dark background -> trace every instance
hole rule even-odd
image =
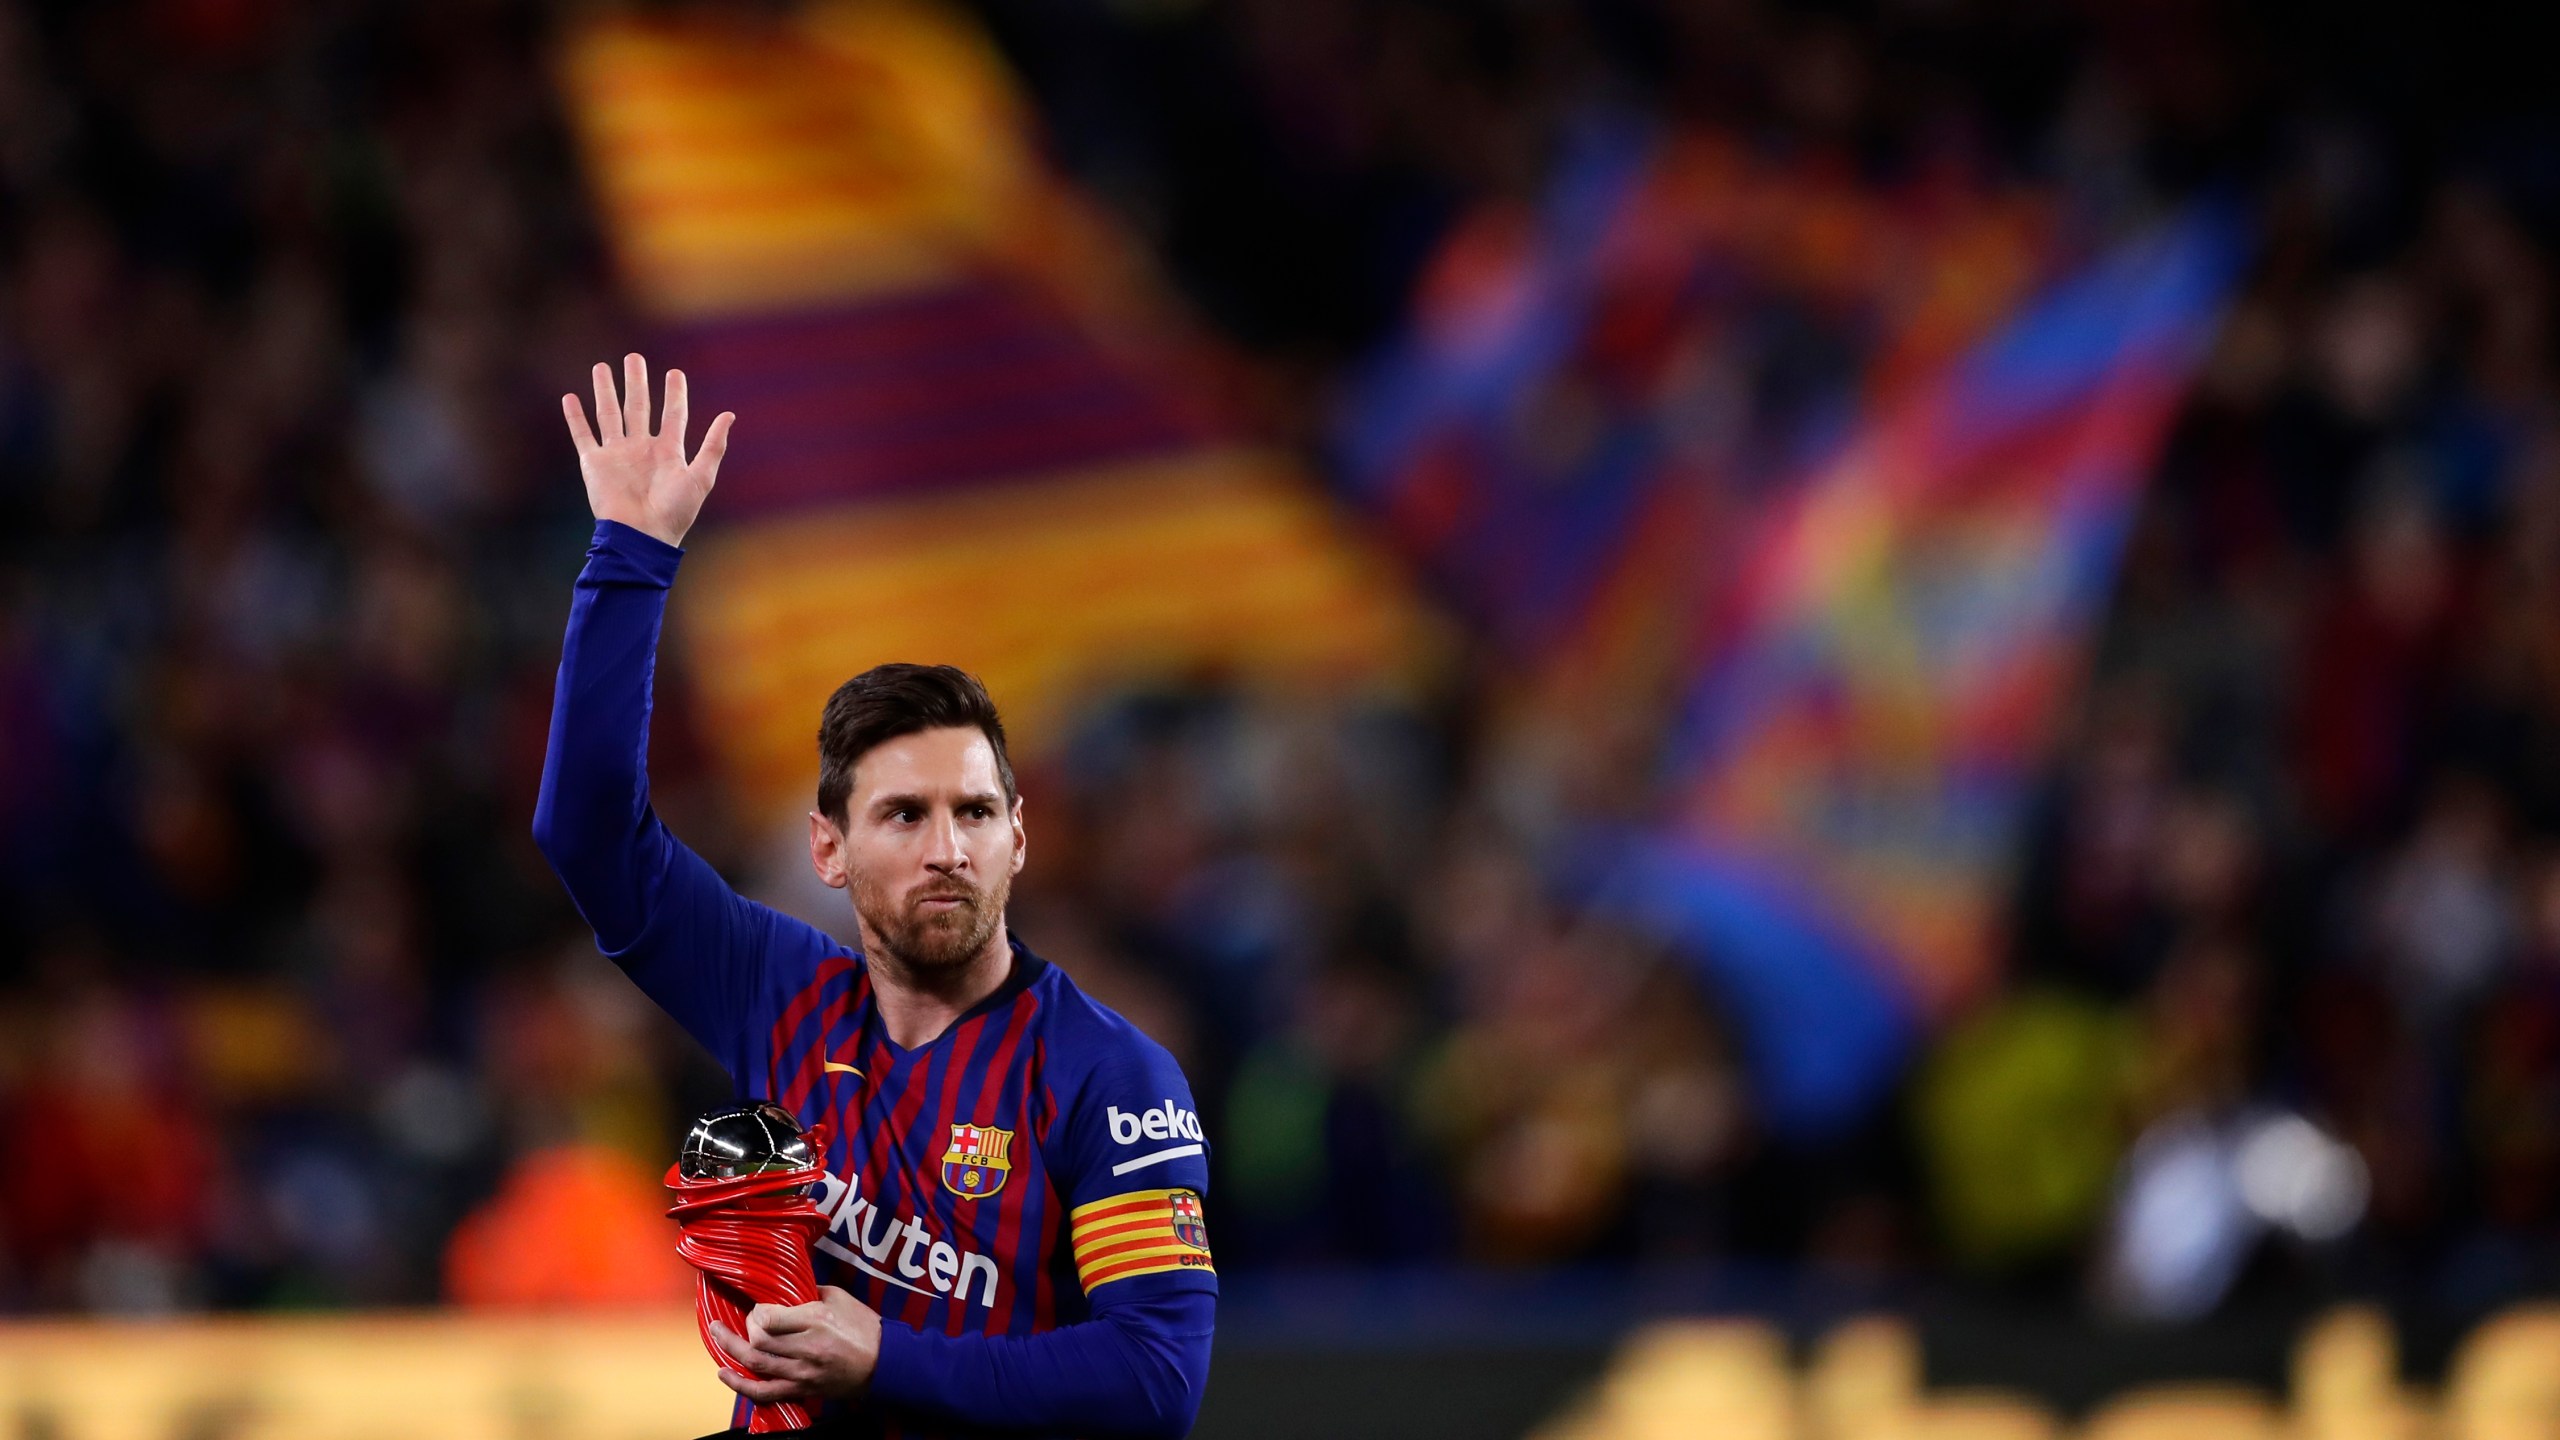
[[[2051,1337],[2052,1363],[2012,1364],[2052,1318],[2100,1312],[2104,1195],[2058,1230],[1959,1243],[1916,1092],[1842,1142],[1798,1147],[1760,1127],[1715,1002],[1646,946],[1569,935],[1486,820],[1525,776],[1465,681],[1405,712],[1305,720],[1216,689],[1098,697],[1031,793],[1058,796],[1017,926],[1181,1055],[1220,1137],[1221,1260],[1236,1302],[1205,1432],[1245,1434],[1256,1355],[1301,1355],[1317,1330],[1287,1290],[1376,1272],[1539,1277],[1698,1270],[1704,1306],[1918,1306],[1943,1371],[2094,1395],[2104,1365],[2269,1375],[2289,1319],[2341,1296],[2388,1301],[2414,1346],[2560,1278],[2560,457],[2549,254],[2560,211],[2560,132],[2529,22],[2512,8],[2170,4],[1349,3],[1345,0],[991,0],[976,9],[1036,100],[1048,153],[1141,237],[1189,304],[1243,356],[1255,426],[1316,459],[1347,367],[1390,334],[1434,245],[1472,206],[1535,194],[1567,120],[1597,108],[1722,129],[1780,160],[1880,179],[1948,160],[2052,190],[2094,231],[2210,190],[2259,216],[2258,257],[2157,475],[2022,856],[2006,1004],[2051,1000],[2127,1039],[2110,1155],[2165,1117],[2283,1105],[2354,1145],[2372,1181],[2364,1222],[2340,1241],[2263,1244],[2199,1330]],[[651,1169],[719,1077],[603,964],[527,837],[553,664],[586,516],[554,397],[645,332],[620,301],[548,65],[565,6],[222,0],[9,4],[0,30],[0,1310],[97,1311],[409,1304],[452,1298],[450,1237],[525,1156],[574,1142]],[[661,806],[687,838],[745,878],[776,864],[680,721],[654,755]],[[1676,1143],[1601,1155],[1566,1200],[1521,1208],[1539,1124],[1587,1104]],[[1230,777],[1282,733],[1371,834],[1414,841],[1391,868]],[[1502,1341],[1546,1358],[1494,1366],[1523,1388],[1566,1383],[1635,1312],[1605,1306]],[[1488,1351],[1464,1305],[1421,1301],[1408,1328],[1470,1376]],[[1518,1057],[1549,1089],[1470,1109],[1466,1077]],[[1103,802],[1132,784],[1169,798],[1141,817]]]

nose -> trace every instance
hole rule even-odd
[[[951,875],[967,867],[969,860],[961,841],[956,814],[945,812],[937,815],[929,828],[924,863],[928,869],[938,874]]]

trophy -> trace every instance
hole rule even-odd
[[[757,1304],[797,1305],[819,1298],[809,1250],[827,1223],[805,1192],[819,1176],[826,1135],[823,1125],[805,1133],[790,1113],[771,1103],[744,1102],[704,1114],[694,1123],[664,1181],[676,1199],[668,1213],[680,1226],[678,1253],[697,1270],[697,1319],[705,1346],[720,1365],[743,1375],[748,1373],[712,1341],[710,1327],[715,1318],[739,1335],[746,1333],[745,1314]],[[747,1430],[757,1433],[807,1428],[814,1418],[807,1404],[786,1402],[753,1405]]]

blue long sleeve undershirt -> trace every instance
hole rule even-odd
[[[646,755],[655,660],[668,593],[683,551],[615,522],[599,521],[576,586],[564,647],[534,828],[535,839],[607,953],[653,996],[675,989],[740,996],[735,1025],[707,1024],[697,1035],[736,1075],[744,1069],[744,1001],[754,977],[679,973],[705,955],[756,954],[757,934],[799,924],[741,898],[658,820],[649,802]],[[869,1396],[902,1416],[996,1429],[1178,1438],[1191,1427],[1207,1377],[1216,1297],[1207,1291],[1150,1289],[1138,1281],[1115,1281],[1090,1297],[1092,1319],[1028,1336],[927,1333],[887,1320]]]
[[[896,1409],[935,1415],[990,1428],[1021,1427],[1137,1437],[1179,1437],[1189,1432],[1206,1382],[1216,1297],[1203,1290],[1178,1290],[1113,1298],[1135,1282],[1107,1284],[1093,1299],[1094,1319],[1027,1336],[924,1332],[886,1321],[871,1393]]]

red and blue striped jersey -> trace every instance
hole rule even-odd
[[[1187,1083],[1169,1053],[1016,940],[1008,980],[931,1041],[908,1050],[884,1033],[865,960],[813,926],[743,898],[659,823],[647,803],[645,756],[651,661],[677,550],[606,521],[581,575],[564,653],[536,833],[607,954],[720,1061],[745,1097],[773,1100],[829,1134],[815,1199],[830,1221],[817,1246],[818,1280],[847,1288],[884,1317],[884,1344],[873,1396],[828,1413],[860,1433],[913,1436],[1032,1430],[1076,1417],[1084,1428],[1179,1434],[1205,1376],[1210,1302],[1218,1286],[1203,1212],[1209,1150]],[[1109,1308],[1115,1325],[1087,1327],[1099,1342],[1131,1337],[1137,1364],[1178,1398],[1110,1394],[1092,1356],[942,1347],[933,1337],[1031,1337],[1078,1326]],[[1012,1383],[1020,1396],[938,1393]]]
[[[1088,1282],[1215,1289],[1215,1271],[1203,1227],[1179,1233],[1207,1187],[1206,1145],[1186,1083],[1168,1053],[1016,941],[1014,971],[1006,983],[930,1043],[904,1050],[884,1034],[860,957],[836,951],[811,960],[804,983],[790,975],[746,1003],[752,1020],[735,1042],[713,1046],[749,1097],[770,1099],[831,1132],[817,1201],[831,1223],[818,1245],[821,1282],[844,1285],[883,1314],[924,1330],[1026,1334],[1086,1318]],[[655,998],[691,1028],[682,982],[634,969]],[[1111,1218],[1077,1244],[1079,1214]]]
[[[1164,1049],[1078,989],[1067,975],[1017,942],[1009,980],[930,1043],[905,1050],[884,1034],[863,960],[795,921],[768,912],[737,916],[764,962],[726,977],[749,993],[713,999],[702,991],[721,982],[696,949],[670,965],[627,953],[621,959],[652,996],[719,1056],[746,1096],[771,1099],[830,1134],[817,1202],[831,1223],[817,1244],[819,1281],[844,1286],[892,1321],[939,1333],[1033,1334],[1086,1319],[1097,1287],[1216,1289],[1215,1268],[1200,1207],[1207,1187],[1206,1142],[1185,1079]],[[747,1023],[720,1030],[713,1018],[740,1014]]]

